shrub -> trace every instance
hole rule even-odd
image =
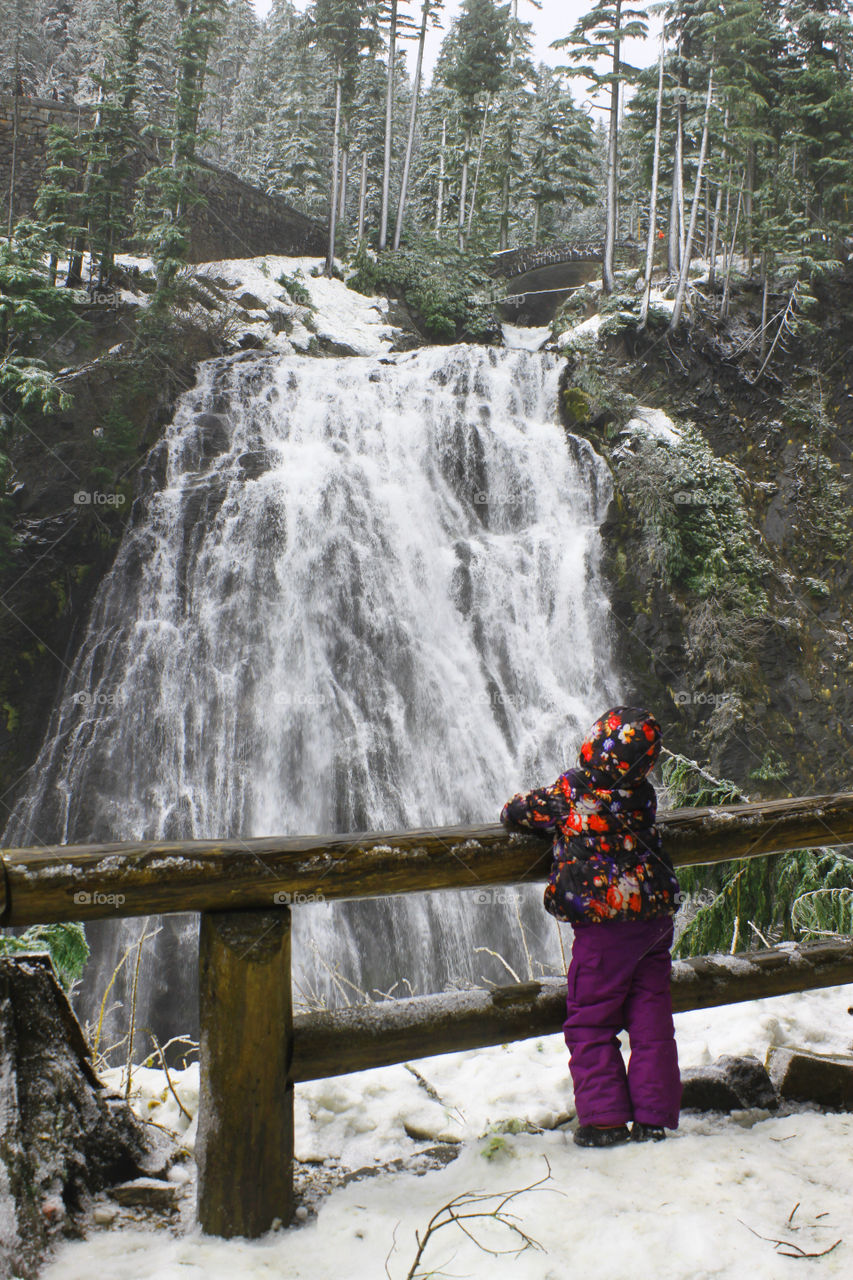
[[[483,269],[478,258],[431,239],[425,239],[403,250],[384,251],[374,258],[362,249],[353,260],[354,272],[347,280],[348,287],[365,294],[386,293],[405,301],[427,336],[435,341],[448,343],[459,340],[489,340],[497,334],[498,322],[492,297],[495,284]]]

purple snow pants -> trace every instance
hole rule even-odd
[[[672,920],[668,917],[645,921],[605,921],[576,927],[568,976],[567,1017],[563,1029],[569,1051],[577,1117],[580,1125],[613,1125],[630,1121],[675,1129],[678,1124],[681,1090],[670,995]],[[624,1029],[629,1033],[631,1054],[626,1073],[617,1034]]]

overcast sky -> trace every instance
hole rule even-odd
[[[542,9],[537,9],[527,0],[519,0],[519,17],[532,24],[534,35],[534,60],[557,65],[565,62],[565,52],[549,48],[551,42],[569,33],[576,22],[591,6],[593,0],[542,0]],[[443,30],[428,33],[425,55],[427,78],[436,59],[443,36],[459,10],[461,0],[447,0],[442,15]],[[642,42],[628,42],[624,49],[624,57],[636,65],[648,65],[657,59],[657,40],[650,39]],[[261,16],[269,10],[271,0],[254,0],[256,10]],[[579,79],[575,84],[575,98],[584,98],[585,82]],[[420,0],[409,0],[408,11],[415,17],[420,11]],[[650,28],[654,33],[659,30],[659,19],[652,16]],[[304,10],[309,0],[293,0],[297,9]]]

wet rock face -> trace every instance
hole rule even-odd
[[[853,367],[848,334],[851,318],[849,281],[823,285],[821,334],[778,351],[759,383],[737,354],[736,330],[751,328],[755,300],[747,293],[736,299],[732,330],[703,315],[663,343],[652,335],[636,342],[632,354],[622,336],[599,342],[587,381],[582,356],[569,355],[561,400],[567,430],[586,437],[614,468],[614,498],[603,530],[605,569],[613,613],[615,658],[628,700],[652,706],[664,724],[668,746],[708,765],[717,776],[730,777],[752,796],[826,792],[845,786],[843,760],[853,744],[853,561],[849,512],[853,494],[853,411],[849,388]],[[746,512],[748,542],[769,564],[754,582],[764,590],[768,604],[745,620],[712,592],[702,598],[682,576],[665,585],[654,564],[637,505],[624,490],[619,476],[626,393],[643,405],[663,410],[678,423],[692,422],[714,457],[737,468],[736,487]],[[673,497],[670,525],[685,543],[701,514],[706,527],[726,514],[713,505],[700,513],[696,493],[689,500]],[[645,488],[651,501],[665,502],[666,478],[656,473]],[[578,416],[571,392],[590,391],[589,413]]]
[[[77,1221],[95,1193],[115,1183],[163,1172],[171,1161],[173,1148],[160,1130],[144,1126],[121,1098],[108,1093],[92,1069],[85,1040],[47,956],[31,956],[0,959],[0,1274],[34,1279],[46,1247],[58,1236],[79,1234]]]

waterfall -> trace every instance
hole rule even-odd
[[[100,591],[31,778],[3,836],[6,846],[144,839],[206,838],[392,829],[493,821],[512,791],[552,780],[574,757],[581,733],[618,695],[608,656],[609,612],[598,577],[599,534],[610,495],[608,470],[585,441],[568,436],[556,421],[558,360],[547,353],[458,345],[383,358],[231,357],[206,362],[148,463],[147,485]],[[294,910],[294,974],[298,993],[332,1003],[360,991],[423,991],[529,973],[529,966],[560,962],[556,926],[542,911],[540,889],[529,887],[485,904],[473,892],[438,892],[357,903],[299,905]],[[83,1017],[93,1018],[114,968],[145,925],[162,929],[144,948],[137,1021],[163,1037],[192,1028],[195,1018],[195,916],[90,924],[93,954],[76,1000]],[[116,1010],[110,1030],[116,1038],[124,1023]],[[123,976],[112,992],[127,999]]]

